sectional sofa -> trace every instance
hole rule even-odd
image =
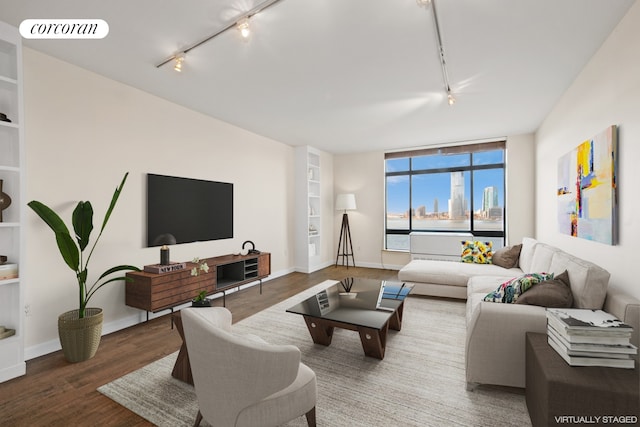
[[[522,244],[516,266],[507,268],[492,264],[479,264],[431,260],[414,260],[398,272],[399,279],[414,285],[414,293],[418,294],[466,299],[467,308],[466,317],[467,328],[466,345],[466,379],[469,390],[480,384],[486,384],[525,388],[525,335],[526,331],[546,333],[546,315],[544,306],[513,303],[487,302],[485,297],[509,279],[528,273],[553,273],[557,276],[567,270],[574,308],[604,309],[634,327],[634,335],[630,341],[638,346],[640,326],[640,301],[608,287],[610,273],[592,263],[571,255],[557,248],[530,238],[524,238]]]

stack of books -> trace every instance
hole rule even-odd
[[[635,363],[634,357],[637,353],[637,347],[631,344],[630,340],[633,330],[631,326],[619,320],[614,316],[601,310],[577,309],[558,309],[546,308],[548,344],[571,366],[601,366],[634,369]]]

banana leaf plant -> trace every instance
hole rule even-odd
[[[120,185],[115,190],[98,235],[86,256],[85,251],[89,245],[91,233],[93,229],[93,209],[90,201],[79,201],[73,212],[72,219],[75,241],[67,227],[58,214],[44,204],[38,201],[32,201],[27,204],[52,230],[55,234],[56,241],[61,255],[66,264],[75,272],[79,288],[79,318],[85,318],[85,310],[90,299],[98,290],[109,283],[128,279],[125,275],[114,277],[107,277],[114,273],[125,271],[141,271],[137,267],[129,265],[121,265],[110,268],[103,272],[94,283],[87,287],[88,269],[89,262],[114,208],[128,176],[128,171],[124,176]]]

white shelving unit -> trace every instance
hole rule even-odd
[[[2,189],[11,199],[11,205],[2,212],[3,220],[0,224],[0,255],[7,256],[7,264],[17,264],[19,277],[0,280],[0,325],[7,329],[15,330],[15,335],[0,339],[0,383],[25,374],[26,368],[24,357],[24,313],[23,308],[25,272],[23,267],[24,255],[24,232],[23,228],[25,212],[24,187],[24,152],[22,90],[22,54],[21,39],[17,29],[0,21],[0,113],[4,113],[11,122],[0,121],[0,179],[3,183]]]
[[[303,272],[310,273],[322,267],[321,262],[322,247],[323,243],[321,189],[321,157],[319,152],[311,147],[296,147],[296,250],[295,259],[297,269]]]

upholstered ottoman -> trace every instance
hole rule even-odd
[[[573,367],[568,364],[547,344],[547,334],[527,332],[526,337],[526,403],[533,426],[574,425],[582,425],[586,424],[605,425],[637,424],[640,420],[640,385],[639,370],[637,363],[634,370],[617,368],[597,367]]]

